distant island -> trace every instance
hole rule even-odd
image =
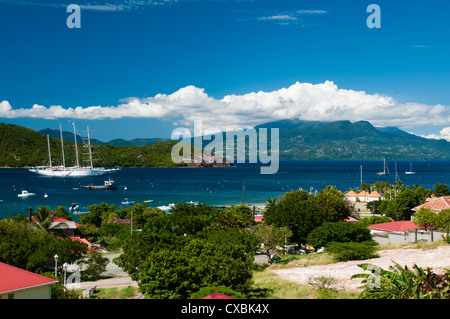
[[[283,120],[264,124],[254,127],[257,131],[261,128],[279,128],[280,160],[384,160],[439,160],[450,160],[450,141],[427,139],[406,132],[394,127],[379,128],[366,121],[353,122],[347,121],[323,122],[317,121]],[[232,166],[230,162],[209,164],[205,159],[202,163],[176,164],[171,159],[171,148],[178,142],[165,138],[142,138],[129,141],[122,139],[117,139],[107,142],[93,140],[97,160],[94,165],[108,167],[116,166],[125,167],[176,167],[180,166],[191,167],[225,167]],[[39,132],[17,125],[0,123],[0,167],[18,167],[48,165],[47,133],[50,137],[50,141],[55,165],[60,165],[57,161],[61,154],[61,148],[58,130],[46,129]],[[63,132],[66,162],[74,164],[75,160],[74,135],[69,132]],[[77,135],[79,154],[83,153],[82,137]],[[205,141],[203,147],[211,141]]]

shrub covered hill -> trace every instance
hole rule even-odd
[[[16,125],[0,123],[0,167],[18,167],[48,165],[49,161],[47,140],[47,136],[33,130]],[[159,142],[153,145],[134,146],[100,145],[94,145],[92,151],[95,157],[94,166],[98,166],[111,167],[115,166],[126,167],[164,167],[187,166],[187,164],[176,164],[172,161],[171,156],[172,147],[177,143],[173,141]],[[50,146],[52,158],[52,165],[62,165],[62,151],[60,139],[50,137]],[[64,141],[64,149],[65,161],[67,166],[73,166],[75,162],[75,150],[74,143]],[[80,163],[84,163],[88,159],[86,146],[81,143],[81,138],[77,139],[77,143],[79,154]],[[210,166],[206,164],[197,166]],[[226,163],[222,166],[228,166]]]

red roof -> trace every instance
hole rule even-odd
[[[420,229],[420,227],[416,225],[413,221],[396,221],[394,222],[389,222],[371,225],[367,226],[368,228],[376,230],[395,231],[405,231],[417,229]]]
[[[4,293],[29,288],[53,284],[58,282],[53,279],[24,270],[4,263],[0,263],[0,293]]]
[[[421,208],[428,208],[433,211],[438,212],[442,210],[450,208],[450,196],[444,196],[442,197],[427,199],[425,204],[423,204],[412,209],[412,210],[417,211]]]
[[[262,215],[255,215],[254,217],[254,221],[257,222],[261,222],[263,221],[263,217],[265,216]]]
[[[68,223],[73,222],[76,227],[78,227],[81,225],[77,223],[60,217],[58,216],[52,216],[52,222],[57,223]],[[32,221],[37,222],[37,218],[34,216],[32,216]]]
[[[236,299],[232,297],[221,293],[219,292],[214,292],[214,293],[207,296],[202,299]]]

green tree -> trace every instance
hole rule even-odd
[[[441,210],[441,211],[437,213],[437,226],[442,229],[446,230],[450,225],[450,209],[444,209],[446,210]]]
[[[251,234],[256,237],[263,246],[263,250],[268,259],[268,263],[272,265],[272,260],[271,256],[276,253],[280,251],[280,247],[284,246],[288,239],[292,236],[292,232],[286,227],[276,227],[272,225],[268,225],[261,223],[259,223],[247,229],[247,232]]]
[[[333,187],[328,186],[325,190],[322,190],[314,197],[318,207],[325,213],[328,221],[333,222],[342,221],[349,217],[353,212],[353,207],[343,194]]]
[[[322,247],[326,247],[328,243],[335,242],[360,242],[371,241],[372,237],[368,228],[358,224],[344,222],[327,222],[310,232],[307,238],[307,243],[312,246],[316,248]]]
[[[185,245],[175,250],[171,249],[165,249],[155,250],[150,253],[140,267],[139,278],[139,288],[150,298],[168,298],[174,294],[182,298],[186,298],[203,287],[210,285],[218,286],[222,285],[244,293],[249,290],[251,286],[253,255],[246,254],[244,246],[225,243],[213,243],[205,239],[194,238]]]
[[[410,189],[406,189],[397,194],[394,200],[393,200],[388,204],[388,208],[385,212],[388,217],[392,217],[395,221],[409,220],[412,214],[412,208],[413,208],[421,204],[421,200],[420,195]]]
[[[109,259],[105,257],[100,253],[96,252],[93,252],[89,254],[80,262],[81,265],[85,265],[85,267],[82,273],[82,276],[86,279],[95,279],[100,277],[100,276],[106,269]]]
[[[0,220],[0,261],[8,264],[14,266],[31,271],[46,270],[50,265],[54,265],[54,255],[56,254],[60,257],[58,263],[72,263],[80,259],[82,254],[86,252],[87,245],[68,239],[62,239],[42,229],[34,227],[30,223],[20,222],[16,222],[10,219]]]
[[[432,211],[428,208],[422,208],[413,214],[413,220],[415,224],[426,229],[438,227],[438,221],[436,213]]]
[[[434,186],[434,194],[436,197],[449,196],[450,194],[450,190],[448,186],[448,185],[440,183],[436,183]]]
[[[313,198],[309,196],[304,196],[305,192],[301,191],[295,191],[287,194],[288,196],[281,198],[273,204],[269,205],[266,209],[264,216],[265,223],[269,225],[273,225],[277,227],[287,227],[293,232],[292,241],[293,241],[299,244],[305,244],[308,234],[314,229],[326,221],[326,214],[321,210],[319,208]],[[293,195],[303,195],[302,198]]]
[[[109,205],[103,202],[100,204],[95,204],[88,206],[89,213],[84,214],[79,217],[80,223],[85,224],[90,224],[95,226],[100,227],[103,221],[110,219],[112,217],[118,217],[118,212],[115,205]]]
[[[51,229],[52,225],[51,226],[53,219],[53,213],[50,209],[49,207],[41,207],[37,208],[37,211],[33,212],[33,216],[36,223],[40,228],[46,231],[48,231]]]

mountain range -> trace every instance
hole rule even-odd
[[[264,124],[254,127],[258,133],[260,128],[267,128],[269,133],[268,139],[270,142],[270,128],[279,128],[279,134],[280,160],[381,160],[385,158],[389,160],[450,160],[450,141],[427,139],[406,132],[395,127],[389,127],[379,128],[366,121],[353,122],[347,121],[324,122],[318,121],[283,120]],[[58,160],[61,156],[60,130],[45,129],[39,132],[17,125],[0,123],[0,166],[15,167],[48,165],[47,134],[51,137],[50,141],[54,165],[59,165]],[[117,139],[107,142],[92,139],[91,143],[96,144],[95,152],[102,155],[96,163],[103,166],[180,166],[173,163],[170,156],[172,148],[178,141],[171,141],[167,138],[148,138],[131,140]],[[75,162],[74,139],[73,133],[63,132],[66,163],[71,163]],[[85,150],[81,136],[76,136],[80,155]],[[212,141],[203,140],[203,147]]]
[[[395,127],[375,127],[367,121],[360,121],[356,122],[344,121],[327,122],[294,120],[284,120],[264,124],[254,128],[279,128],[280,159],[291,160],[297,159],[308,160],[381,160],[385,158],[389,160],[450,160],[450,141],[429,139],[405,132]]]

